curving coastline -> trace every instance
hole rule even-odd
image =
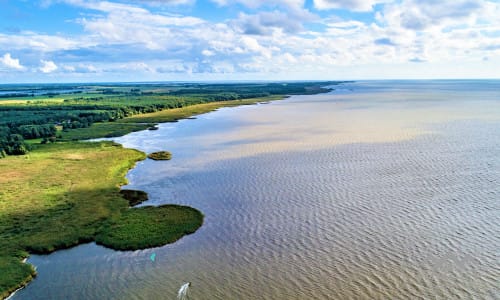
[[[136,162],[146,159],[146,154],[137,150],[124,148],[119,144],[112,142],[85,143],[77,142],[68,142],[60,144],[43,145],[27,156],[34,156],[42,150],[55,153],[64,152],[63,159],[75,162],[85,161],[87,165],[102,166],[98,161],[86,161],[89,158],[78,153],[80,146],[87,149],[91,147],[121,149],[125,152],[129,151],[133,158],[127,157],[125,166],[122,162],[109,166],[115,176],[107,183],[113,185],[113,192],[105,195],[98,195],[95,199],[111,198],[106,217],[100,215],[96,216],[95,225],[90,227],[87,222],[83,235],[71,234],[60,239],[49,238],[40,244],[33,243],[15,251],[18,262],[25,268],[29,268],[29,272],[24,271],[23,280],[9,286],[4,285],[0,277],[0,298],[10,297],[14,293],[28,284],[36,275],[36,271],[31,264],[21,263],[21,259],[26,259],[30,253],[39,254],[46,254],[56,251],[76,246],[80,244],[94,241],[109,248],[116,250],[136,250],[165,245],[176,241],[185,235],[193,233],[203,224],[203,214],[195,209],[186,206],[166,205],[155,208],[139,209],[124,209],[134,205],[128,198],[121,193],[119,187],[127,183],[125,177],[126,173],[134,167]],[[161,216],[166,210],[173,210],[188,215],[192,220],[188,226],[178,226],[177,231],[167,236],[157,235],[152,239],[142,243],[136,236],[143,236],[143,233],[128,234],[131,244],[117,242],[117,240],[128,238],[125,230],[125,236],[115,236],[111,234],[112,230],[124,224],[130,228],[136,228],[137,220],[146,220],[145,216],[156,213]],[[136,115],[125,121],[133,123],[140,122],[161,123],[193,118],[193,116],[210,112],[222,107],[232,107],[244,105],[252,105],[264,102],[286,99],[288,95],[278,96],[193,105],[186,108],[167,110],[146,114]],[[70,184],[66,186],[66,193],[74,193],[78,186],[74,181],[69,180]],[[92,214],[92,210],[87,207],[83,210],[87,214]],[[146,230],[154,231],[150,225]],[[122,213],[125,211],[134,211],[134,213]],[[101,177],[93,173],[95,179]],[[0,261],[4,253],[0,252]],[[13,156],[12,160],[21,158]],[[69,210],[72,208],[65,208],[62,210]],[[42,156],[48,154],[42,152]],[[136,204],[141,202],[146,200],[140,200]],[[134,131],[130,130],[123,134]]]
[[[32,265],[25,263],[30,254],[47,254],[93,241],[114,250],[136,250],[159,246],[175,242],[183,236],[194,232],[203,224],[203,214],[195,209],[187,206],[167,205],[152,208],[126,209],[147,199],[147,194],[139,190],[135,194],[138,199],[133,200],[127,192],[122,192],[119,187],[127,183],[125,176],[129,170],[133,169],[136,163],[147,158],[146,154],[137,150],[124,148],[119,144],[112,142],[83,143],[79,142],[68,142],[40,146],[25,157],[11,157],[0,161],[0,167],[8,165],[12,161],[16,161],[15,167],[22,170],[23,160],[37,158],[35,162],[51,169],[54,165],[63,161],[70,162],[74,171],[55,174],[49,174],[47,184],[51,187],[49,179],[78,174],[80,178],[83,170],[90,166],[108,169],[112,173],[112,178],[107,178],[112,191],[106,190],[103,196],[99,193],[92,195],[94,202],[107,202],[106,214],[94,214],[96,220],[84,222],[84,232],[59,232],[49,225],[48,230],[40,229],[41,241],[27,236],[23,237],[24,246],[0,252],[0,262],[5,266],[3,259],[15,260],[9,268],[10,272],[16,273],[15,280],[3,281],[0,275],[0,298],[4,299],[10,297],[17,291],[23,288],[36,277],[36,269]],[[167,110],[148,114],[136,115],[131,122],[142,121],[161,123],[193,118],[193,116],[210,112],[222,107],[232,107],[284,99],[288,96],[270,97],[245,100],[239,100],[195,105],[181,109]],[[138,220],[147,220],[148,215],[164,216],[167,211],[177,213],[180,219],[190,218],[189,224],[177,224],[177,229],[166,235],[159,234],[149,225],[141,229],[153,232],[154,237],[146,241],[136,238],[144,236],[144,232],[128,234],[123,230],[120,235],[112,235],[113,229],[122,226],[137,229]],[[67,178],[66,183],[60,193],[80,195],[78,178]],[[60,211],[72,211],[79,204],[62,202]],[[86,217],[94,213],[93,209],[99,210],[102,206],[97,208],[93,207],[81,208]],[[88,173],[88,178],[101,178],[102,171]],[[102,149],[111,150],[106,155],[94,157],[95,153],[106,152]],[[21,186],[19,182],[7,182],[10,187]],[[70,215],[68,219],[78,220],[79,216]],[[31,190],[31,195],[36,195],[42,191]],[[44,217],[50,219],[52,215],[50,210]],[[119,241],[130,238],[130,243]],[[42,166],[33,168],[41,172]],[[122,213],[125,211],[133,211],[133,213]],[[47,159],[51,160],[47,167]],[[35,170],[25,170],[29,173]],[[43,188],[49,188],[46,184]]]

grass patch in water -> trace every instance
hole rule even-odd
[[[114,249],[125,250],[130,250],[141,249],[160,246],[174,242],[179,239],[184,235],[193,233],[203,224],[203,214],[197,210],[190,207],[175,205],[164,205],[156,207],[149,206],[130,209],[124,212],[117,218],[111,221],[104,226],[96,238],[97,243]]]
[[[154,152],[149,154],[147,157],[154,160],[169,160],[172,158],[172,154],[170,152],[166,151],[161,151],[157,152]]]

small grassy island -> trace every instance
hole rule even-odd
[[[146,192],[120,189],[126,182],[125,175],[137,162],[146,158],[144,153],[110,142],[77,142],[84,139],[121,136],[134,131],[158,129],[156,123],[173,122],[224,107],[255,104],[282,99],[291,94],[316,94],[331,90],[322,86],[339,84],[339,82],[294,82],[288,83],[201,84],[194,83],[166,84],[131,84],[47,85],[50,94],[37,94],[32,91],[39,89],[39,85],[2,85],[0,91],[4,91],[0,99],[0,300],[36,277],[35,267],[22,261],[32,253],[47,253],[93,241],[116,250],[132,250],[164,245],[196,231],[203,223],[203,214],[193,208],[175,205],[130,208],[147,200]],[[149,154],[150,159],[172,159],[168,151]]]
[[[149,154],[147,157],[154,160],[169,160],[172,158],[172,154],[168,151],[160,151],[158,152],[154,152]]]
[[[156,207],[149,206],[131,209],[124,212],[117,218],[106,223],[96,237],[96,242],[113,249],[122,250],[132,250],[156,247],[175,242],[184,235],[193,233],[203,224],[203,215],[197,210],[186,206],[170,205],[164,205]]]

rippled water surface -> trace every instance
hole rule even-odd
[[[171,245],[142,251],[120,252],[89,244],[43,256],[32,256],[28,261],[37,266],[39,276],[26,288],[15,294],[14,299],[174,299],[183,282],[193,282],[189,292],[192,299],[500,299],[500,81],[449,81],[393,82],[383,81],[345,84],[330,94],[294,97],[273,103],[224,109],[189,120],[160,125],[160,130],[133,133],[116,140],[126,146],[149,152],[167,149],[173,152],[173,160],[165,162],[143,161],[129,173],[130,188],[146,190],[151,196],[148,204],[175,203],[193,206],[205,213],[205,224],[195,233]],[[156,253],[156,261],[149,260],[151,253]]]

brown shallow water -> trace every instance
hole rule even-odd
[[[142,251],[120,252],[89,244],[43,256],[32,256],[29,261],[38,267],[39,276],[28,287],[15,294],[13,299],[175,299],[177,291],[184,282],[191,281],[190,299],[500,299],[500,81],[428,81],[424,82],[361,82],[344,85],[332,94],[294,97],[269,104],[226,109],[173,124],[161,124],[159,130],[134,133],[116,140],[127,146],[149,152],[168,149],[173,153],[173,160],[166,162],[143,161],[129,173],[130,187],[145,190],[151,195],[149,204],[176,203],[189,205],[201,210],[206,216],[202,229],[172,245]],[[156,253],[156,261],[149,260],[152,253]]]

